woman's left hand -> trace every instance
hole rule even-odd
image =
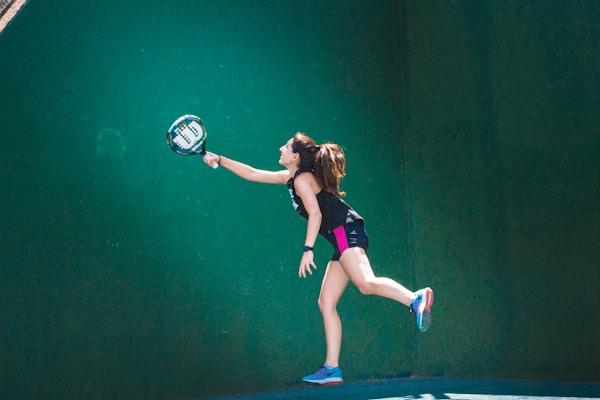
[[[313,259],[314,256],[313,251],[306,251],[305,253],[304,251],[301,261],[299,271],[299,277],[306,278],[306,273],[308,272],[312,276],[312,272],[311,267],[315,269],[316,271],[317,267]]]

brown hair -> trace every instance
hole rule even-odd
[[[340,191],[340,181],[345,175],[345,169],[346,163],[343,151],[337,144],[331,143],[325,143],[318,146],[314,140],[301,132],[295,134],[292,140],[292,150],[296,153],[300,153],[300,169],[312,170],[319,184],[326,191],[339,196],[344,196],[345,192]]]

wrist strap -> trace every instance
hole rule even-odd
[[[303,252],[312,251],[313,251],[313,247],[305,245],[304,247],[303,245]]]

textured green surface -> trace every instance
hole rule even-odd
[[[0,160],[0,219],[0,399],[168,399],[299,386],[299,378],[317,368],[325,356],[321,322],[316,302],[323,270],[332,250],[321,238],[316,244],[317,274],[306,281],[296,278],[305,224],[293,211],[286,188],[244,182],[223,170],[211,170],[197,158],[176,156],[164,144],[165,129],[182,113],[200,114],[208,128],[208,148],[265,169],[277,169],[278,149],[295,131],[306,131],[317,140],[343,144],[348,159],[347,199],[366,219],[371,240],[370,255],[376,273],[394,278],[414,289],[429,284],[436,292],[433,328],[419,335],[406,310],[388,300],[362,296],[351,286],[339,305],[345,331],[341,364],[347,381],[410,375],[600,380],[599,261],[600,257],[599,74],[600,4],[595,1],[504,2],[318,1],[159,1],[112,3],[67,0],[60,5],[34,0],[0,36]]]

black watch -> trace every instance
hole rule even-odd
[[[303,245],[303,252],[312,251],[313,251],[313,247],[305,245],[304,247]]]

